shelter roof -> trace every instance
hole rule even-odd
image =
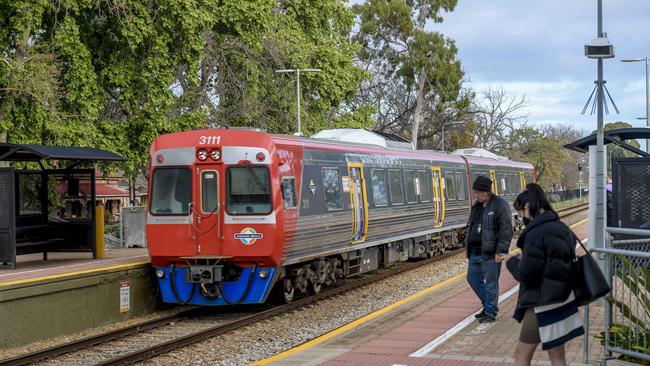
[[[604,132],[604,144],[613,143],[637,154],[643,156],[650,156],[645,152],[624,142],[624,141],[634,139],[650,139],[650,128],[621,128],[623,129],[608,130]],[[579,152],[586,153],[591,145],[596,145],[596,132],[590,135],[568,144],[564,145],[565,148]]]
[[[89,161],[123,161],[127,159],[117,154],[97,148],[81,147],[51,146],[24,144],[0,143],[0,161],[29,161],[52,160]]]

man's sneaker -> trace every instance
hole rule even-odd
[[[479,313],[474,315],[474,316],[476,319],[480,319],[486,316],[485,311],[483,310]]]
[[[487,315],[483,317],[479,319],[478,318],[479,323],[491,323],[495,322],[496,318],[488,315]]]

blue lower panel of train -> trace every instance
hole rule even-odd
[[[248,267],[244,268],[238,280],[233,282],[222,282],[220,286],[212,285],[202,286],[196,283],[186,282],[186,267],[176,267],[174,275],[174,288],[171,287],[171,267],[156,267],[156,271],[162,270],[164,274],[162,278],[158,276],[163,302],[174,303],[214,306],[234,304],[256,304],[265,302],[268,294],[271,291],[276,274],[277,268],[273,267],[257,267],[251,277],[252,268]],[[206,290],[210,291],[206,297]]]

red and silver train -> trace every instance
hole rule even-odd
[[[363,130],[347,130],[324,139],[272,134],[251,130],[224,129],[190,131],[159,136],[151,148],[149,199],[146,231],[149,250],[164,301],[171,303],[213,305],[264,303],[273,289],[288,303],[298,294],[310,291],[314,293],[344,277],[366,272],[412,258],[430,256],[457,245],[462,240],[471,203],[471,181],[480,174],[490,177],[494,183],[494,191],[511,201],[535,175],[529,163],[448,154],[436,151],[413,150],[410,145],[391,136]],[[363,141],[357,134],[382,140],[384,144],[345,142],[340,139]]]

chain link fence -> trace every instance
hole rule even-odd
[[[650,364],[650,230],[615,228],[607,228],[609,234],[620,234],[637,236],[643,238],[637,239],[609,240],[609,248],[594,248],[589,251],[597,254],[600,259],[604,260],[604,270],[611,287],[611,291],[605,299],[605,315],[604,328],[599,337],[604,345],[606,359],[614,357],[625,360],[645,364]],[[589,324],[589,313],[587,308],[585,314],[585,324]]]

